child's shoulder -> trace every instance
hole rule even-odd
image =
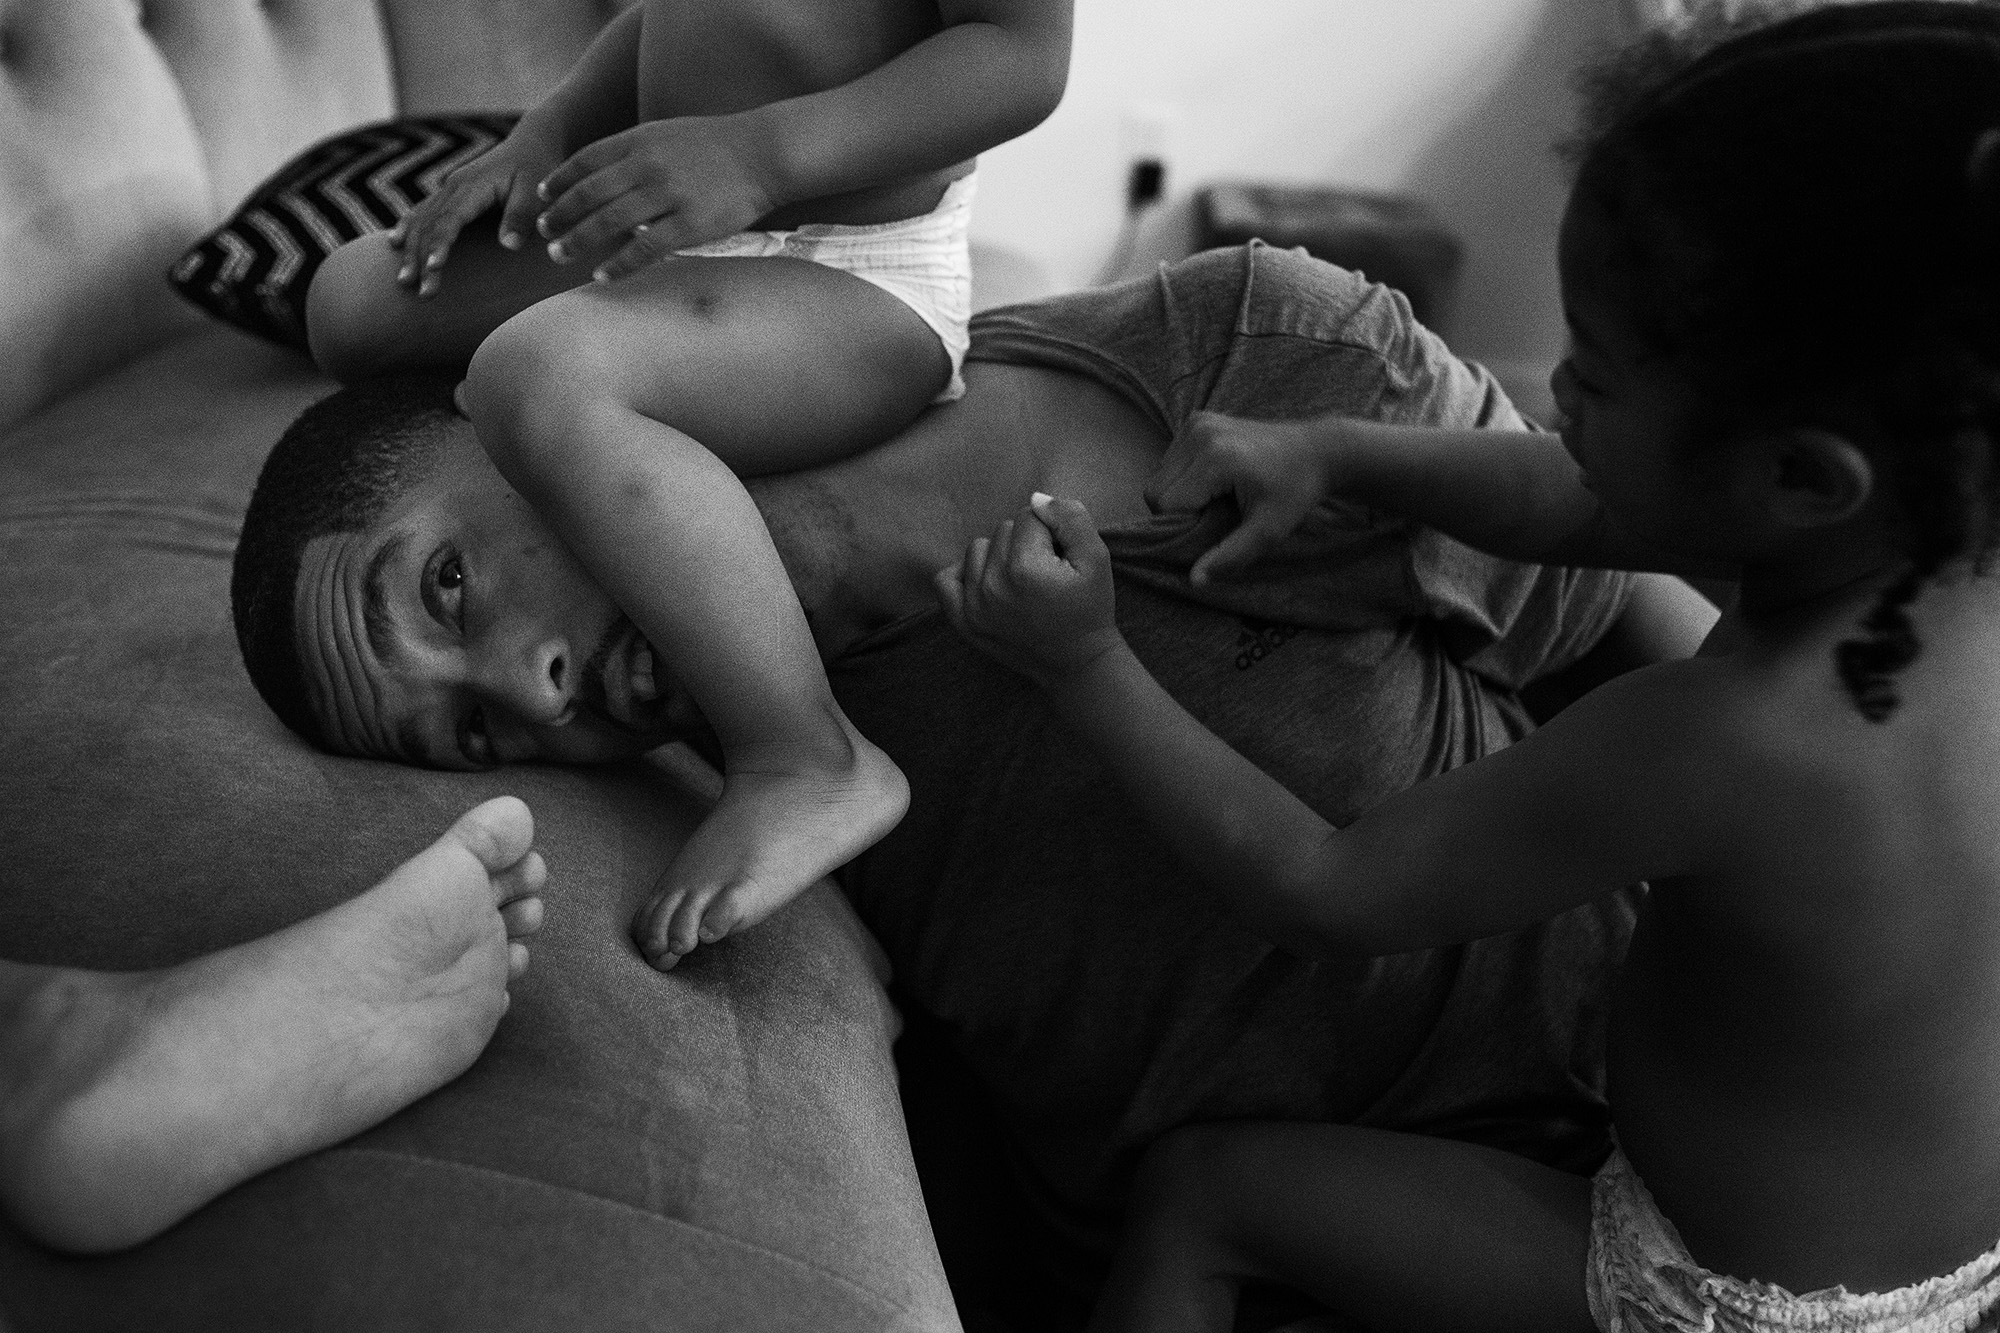
[[[1558,748],[1565,763],[1587,767],[1599,782],[1665,817],[1682,821],[1683,831],[1714,850],[1730,842],[1746,807],[1762,794],[1814,786],[1813,775],[1841,766],[1843,751],[1858,738],[1848,719],[1858,717],[1840,692],[1830,660],[1812,677],[1756,653],[1724,650],[1639,668],[1603,684],[1558,716],[1543,730],[1563,734]]]
[[[1749,760],[1760,747],[1752,733],[1756,711],[1754,683],[1747,681],[1740,663],[1727,656],[1708,656],[1655,664],[1633,670],[1602,684],[1554,718],[1533,738],[1533,744],[1557,770],[1589,772],[1594,787],[1616,800],[1637,800],[1654,809],[1678,808],[1697,821],[1708,794],[1718,789],[1722,775]]]

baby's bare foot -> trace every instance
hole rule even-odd
[[[22,1227],[53,1247],[100,1252],[137,1244],[253,1174],[361,1131],[462,1072],[484,1047],[508,1002],[507,983],[527,965],[524,937],[539,929],[545,866],[531,847],[534,826],[525,804],[505,796],[469,811],[437,842],[358,897],[277,933],[167,969],[133,974],[0,964],[0,1200]]]
[[[638,914],[633,931],[641,951],[655,967],[665,971],[694,948],[761,921],[810,886],[874,844],[899,822],[908,806],[908,783],[891,759],[840,718],[848,743],[847,763],[785,767],[733,763],[719,801],[669,867],[655,896]]]

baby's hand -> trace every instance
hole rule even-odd
[[[504,205],[497,237],[506,249],[518,249],[524,242],[538,206],[533,186],[561,158],[558,145],[525,121],[513,133],[485,153],[453,170],[436,189],[389,232],[387,240],[405,256],[397,280],[405,286],[415,286],[419,298],[435,294],[451,247],[463,227],[496,205]]]
[[[982,651],[1046,687],[1083,668],[1117,641],[1110,556],[1083,504],[1038,493],[1020,514],[1003,522],[991,537],[976,538],[958,563],[939,571],[934,581],[949,618],[961,634]]]
[[[537,188],[549,205],[536,224],[557,262],[607,248],[624,236],[630,239],[592,275],[599,281],[615,280],[680,250],[740,232],[772,210],[773,200],[732,117],[681,117],[647,122],[592,143],[561,164]]]
[[[1335,488],[1328,421],[1264,422],[1204,412],[1194,415],[1176,436],[1146,487],[1146,500],[1156,510],[1199,510],[1218,497],[1233,496],[1243,517],[1237,527],[1194,563],[1189,578],[1196,585],[1237,574],[1253,565],[1293,531],[1312,508]]]

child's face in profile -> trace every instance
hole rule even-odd
[[[1666,359],[1647,347],[1604,279],[1600,262],[1607,224],[1594,209],[1573,199],[1563,225],[1559,256],[1569,348],[1551,380],[1565,446],[1584,473],[1584,481],[1624,530],[1670,551],[1707,550],[1720,535],[1713,530],[1727,508],[1718,454],[1699,430],[1695,396]]]

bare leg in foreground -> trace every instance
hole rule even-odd
[[[528,964],[524,937],[540,929],[545,865],[532,847],[533,821],[523,802],[501,796],[463,815],[439,840],[353,900],[270,935],[166,969],[122,974],[0,962],[0,1204],[30,1234],[56,1248],[94,1253],[128,1247],[151,1237],[217,1195],[265,1169],[358,1133],[463,1072],[483,1049],[508,1004],[507,983]]]
[[[1166,1136],[1150,1150],[1139,1172],[1121,1246],[1093,1317],[1089,1333],[1225,1333],[1234,1326],[1239,1283],[1247,1279],[1275,1280],[1380,1333],[1591,1333],[1585,1291],[1592,1182],[1498,1150],[1446,1139],[1324,1123],[1242,1122],[1186,1127]]]

